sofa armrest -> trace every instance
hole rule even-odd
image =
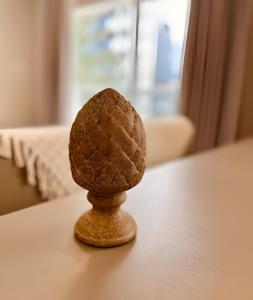
[[[12,161],[8,159],[0,158],[0,215],[8,213],[21,209],[43,202],[43,200],[40,195],[36,187],[31,186],[26,183],[26,172],[24,168],[17,168]]]

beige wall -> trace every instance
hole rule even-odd
[[[0,127],[26,126],[34,123],[34,101],[33,101],[35,50],[34,52],[36,33],[35,35],[36,13],[36,0],[0,0],[0,75]]]
[[[245,77],[244,84],[244,88],[242,97],[243,103],[242,101],[241,114],[238,134],[240,138],[251,136],[253,136],[253,22],[252,20],[251,30],[249,40],[248,56],[247,61]]]

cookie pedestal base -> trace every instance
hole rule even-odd
[[[75,226],[75,237],[82,242],[89,245],[99,247],[113,247],[122,245],[130,241],[135,237],[137,227],[133,218],[126,212],[120,209],[120,205],[126,200],[126,194],[125,192],[112,195],[106,197],[96,196],[89,192],[88,197],[89,202],[93,205],[92,209],[82,215],[77,222]]]

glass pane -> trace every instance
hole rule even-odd
[[[152,0],[140,2],[138,51],[137,81],[136,92],[136,105],[143,116],[148,116],[167,115],[176,113],[178,105],[178,98],[180,87],[180,74],[181,60],[183,52],[186,24],[188,9],[188,0]]]
[[[126,96],[128,96],[131,89],[131,81],[133,69],[134,39],[134,10],[130,1],[126,3],[122,2],[105,2],[101,3],[89,4],[75,10],[73,17],[73,33],[74,75],[72,112],[74,116],[76,112],[83,105],[86,100],[99,91],[107,87],[111,87],[116,89]]]
[[[134,0],[130,1],[105,1],[97,3],[83,5],[75,10],[73,16],[73,46],[74,68],[72,110],[71,119],[84,103],[88,99],[97,92],[107,87],[115,88],[125,96],[132,100],[137,109],[143,117],[148,117],[173,114],[177,112],[180,83],[180,69],[182,57],[189,0],[149,0],[143,1]]]

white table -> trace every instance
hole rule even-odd
[[[14,299],[29,300],[50,299],[54,300],[63,299],[98,299],[119,300],[123,299],[178,300],[249,300],[253,300],[253,139],[159,167],[147,172],[141,184],[128,193],[128,200],[125,207],[134,217],[138,225],[138,234],[135,241],[122,247],[110,249],[97,249],[79,244],[73,237],[73,225],[81,213],[89,206],[82,193],[63,199],[50,202],[0,217],[0,299],[5,300]]]

